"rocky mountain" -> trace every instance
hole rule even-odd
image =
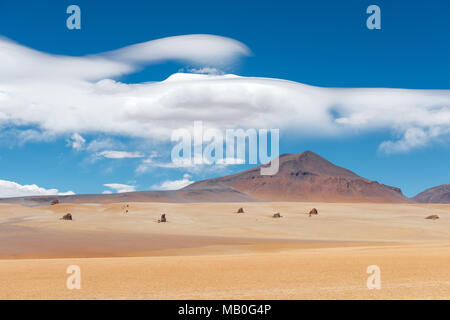
[[[417,202],[422,203],[446,203],[450,204],[450,184],[446,184],[438,186],[431,188],[430,188],[418,194],[414,197],[412,199]]]
[[[280,156],[278,174],[271,176],[259,174],[261,166],[236,174],[197,182],[188,186],[182,190],[208,190],[212,188],[231,188],[257,199],[276,201],[312,201],[343,202],[347,201],[358,202],[408,202],[409,200],[404,196],[399,188],[388,186],[359,176],[350,170],[337,166],[309,150],[298,154],[285,154]]]

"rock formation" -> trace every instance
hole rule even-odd
[[[61,219],[62,220],[72,220],[72,215],[69,213],[65,214]]]
[[[280,213],[275,213],[274,215],[273,213],[273,218],[281,218],[282,217]]]
[[[314,207],[311,211],[310,209],[309,216],[314,215],[318,215],[318,210],[315,208]]]

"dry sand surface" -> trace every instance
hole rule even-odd
[[[341,203],[255,202],[251,203],[129,203],[127,209],[124,204],[63,204],[41,207],[28,207],[14,204],[0,204],[0,299],[273,299],[450,299],[450,205]],[[82,289],[69,291],[66,286],[66,267],[77,264],[81,269]],[[381,267],[381,290],[368,290],[366,268],[371,264]],[[74,221],[65,221],[58,218],[69,212],[73,215]],[[319,215],[310,217],[306,214],[313,206],[319,210]],[[156,222],[162,212],[169,218],[167,223]],[[430,214],[440,215],[438,220],[423,219]],[[275,219],[270,216],[279,211],[283,218]],[[238,207],[243,207],[246,213],[236,214]]]

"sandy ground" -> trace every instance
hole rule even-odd
[[[76,204],[39,207],[0,204],[0,299],[275,299],[450,299],[450,205],[327,203],[308,203],[268,202],[264,203],[211,203],[185,204],[147,203],[111,204]],[[81,270],[81,290],[68,290],[66,286],[68,265],[78,265]],[[369,290],[365,284],[369,275],[365,272],[369,265],[377,265],[381,271],[381,290]],[[74,217],[73,222],[58,219],[69,211]],[[319,209],[319,215],[310,217],[306,214],[313,206]],[[161,213],[167,213],[168,223],[156,223]],[[425,220],[426,215],[439,214],[440,220]],[[280,212],[283,217],[277,220],[271,217],[274,212]],[[235,214],[239,207],[244,207],[245,214]]]

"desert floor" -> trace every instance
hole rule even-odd
[[[158,203],[98,204],[61,204],[53,206],[30,207],[10,204],[0,204],[0,299],[450,299],[450,205],[339,203],[258,202],[254,203],[194,203],[190,204]],[[78,265],[81,271],[81,290],[70,290],[66,288],[67,268],[71,265]],[[366,281],[370,275],[365,271],[369,265],[377,265],[381,271],[381,289],[368,290]],[[313,206],[319,210],[319,215],[310,217],[306,214]],[[66,212],[73,215],[74,221],[59,220]],[[424,217],[437,213],[441,219],[427,221]],[[168,223],[158,223],[161,212],[166,214]],[[271,218],[274,212],[281,212],[282,218]],[[246,213],[236,214],[238,207],[243,207]]]

